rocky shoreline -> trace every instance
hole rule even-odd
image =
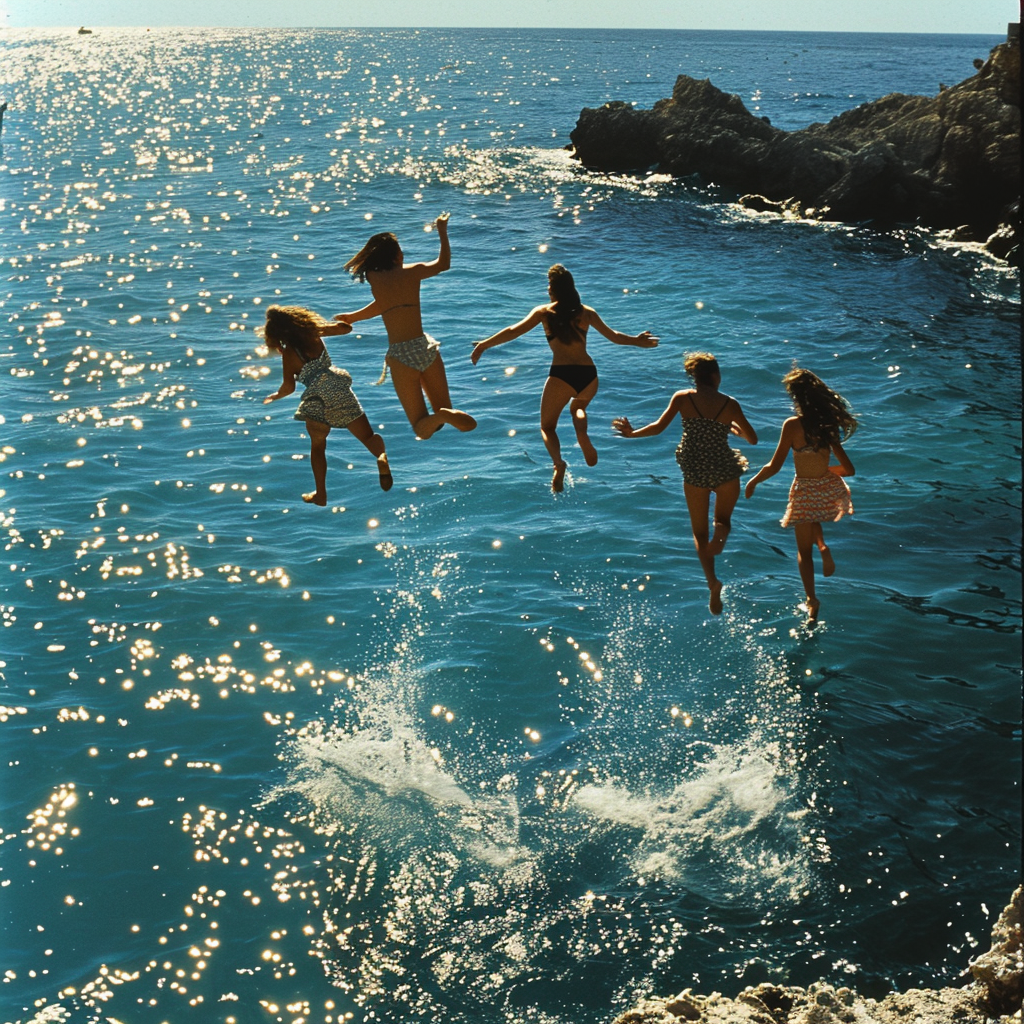
[[[803,988],[763,984],[748,988],[733,999],[715,993],[703,997],[687,989],[673,997],[648,999],[616,1018],[613,1024],[783,1024],[989,1024],[993,1021],[1020,1022],[1024,987],[1024,966],[1021,943],[1021,917],[1022,889],[1018,887],[993,928],[991,948],[968,966],[974,980],[965,987],[891,993],[881,1000],[860,997],[854,990],[821,982]]]
[[[959,240],[984,242],[992,254],[1020,265],[1020,45],[1015,40],[995,46],[987,60],[975,59],[976,74],[930,98],[894,93],[798,131],[786,132],[749,112],[739,97],[722,92],[709,81],[679,75],[670,98],[660,100],[648,111],[620,101],[582,110],[571,138],[573,154],[588,168],[613,172],[656,170],[678,176],[693,176],[737,192],[746,207],[805,218],[889,224],[916,222],[935,228],[952,229]]]

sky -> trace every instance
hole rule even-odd
[[[201,0],[0,0],[0,28],[87,26],[92,29],[115,26],[282,27],[482,27],[698,29],[972,33],[1004,36],[1008,22],[1020,20],[1018,0],[733,0],[646,0],[639,4],[621,0],[362,0]]]

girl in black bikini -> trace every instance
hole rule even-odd
[[[616,331],[606,325],[595,310],[582,304],[570,272],[558,263],[548,271],[548,291],[552,303],[535,307],[525,319],[474,345],[471,357],[475,365],[485,350],[520,337],[541,323],[554,356],[541,398],[541,435],[554,464],[552,490],[558,492],[563,489],[566,464],[562,457],[556,427],[562,410],[569,403],[579,446],[589,467],[597,463],[598,455],[587,433],[587,406],[597,393],[598,381],[596,368],[586,349],[587,330],[592,326],[613,343],[643,347],[655,347],[659,340],[648,331],[632,336]]]

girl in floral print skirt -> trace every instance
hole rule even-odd
[[[858,423],[846,401],[810,371],[794,367],[782,380],[798,414],[784,421],[778,446],[771,460],[746,484],[745,495],[749,499],[760,482],[778,473],[792,449],[795,473],[786,510],[781,522],[782,527],[794,526],[796,536],[798,565],[806,596],[806,609],[811,620],[817,620],[820,608],[815,589],[813,547],[817,546],[821,558],[823,575],[827,577],[835,573],[835,561],[823,538],[822,523],[835,521],[854,512],[849,489],[842,477],[855,475],[855,468],[840,443],[854,434]],[[830,462],[834,453],[838,464]]]

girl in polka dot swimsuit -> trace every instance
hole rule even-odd
[[[744,415],[736,400],[719,392],[721,373],[716,359],[710,353],[698,352],[685,356],[684,368],[694,381],[694,389],[676,392],[658,420],[634,431],[626,416],[613,420],[613,427],[625,438],[659,435],[679,414],[683,427],[683,436],[676,452],[676,459],[683,473],[684,493],[690,516],[694,542],[710,593],[709,610],[716,615],[722,612],[722,582],[716,577],[714,559],[723,550],[731,528],[731,514],[740,494],[739,478],[748,466],[746,458],[727,444],[731,433],[753,444],[757,444],[757,434]],[[715,494],[713,533],[709,536],[710,497]]]

